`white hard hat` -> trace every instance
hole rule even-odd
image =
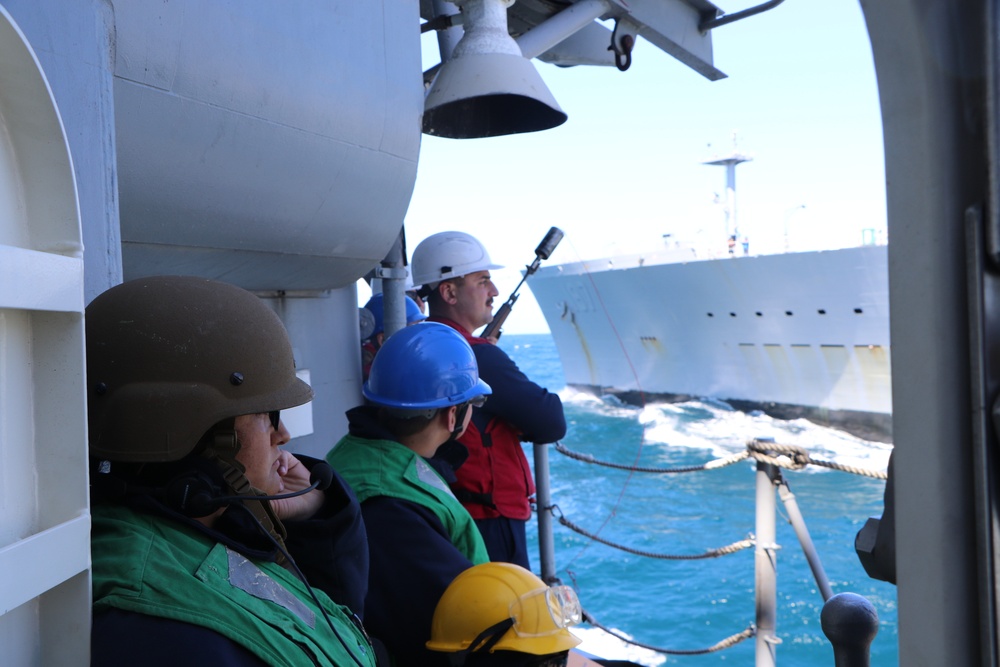
[[[411,265],[414,284],[433,287],[441,281],[466,275],[476,272],[504,268],[500,265],[493,264],[485,248],[475,237],[462,232],[448,231],[435,234],[423,240],[413,252]]]

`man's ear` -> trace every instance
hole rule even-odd
[[[438,292],[444,302],[450,305],[453,305],[457,303],[457,286],[454,282],[448,281],[444,281],[438,285]]]

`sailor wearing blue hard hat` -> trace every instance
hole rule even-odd
[[[438,457],[455,456],[464,463],[456,469],[457,482],[452,489],[476,521],[485,540],[492,560],[507,562],[529,567],[525,525],[531,516],[535,490],[532,473],[522,446],[524,441],[540,444],[555,442],[566,436],[566,422],[560,397],[528,378],[493,338],[484,338],[473,333],[493,320],[493,300],[498,294],[490,271],[503,267],[493,263],[485,247],[478,239],[464,232],[448,231],[435,234],[421,241],[412,253],[413,280],[423,285],[431,321],[447,325],[462,335],[472,346],[481,375],[492,387],[494,395],[489,404],[473,412],[472,421],[456,446],[448,446]]]
[[[370,375],[362,390],[368,404],[348,411],[349,431],[327,455],[327,461],[343,476],[357,494],[368,533],[370,570],[365,622],[370,631],[384,642],[398,666],[447,665],[446,655],[427,650],[435,606],[453,578],[471,566],[489,561],[485,545],[474,521],[448,488],[454,478],[451,466],[432,458],[442,444],[461,435],[469,424],[472,406],[482,406],[493,391],[479,376],[475,355],[466,340],[450,327],[434,323],[416,323],[389,336],[373,362]]]
[[[383,294],[379,293],[372,296],[363,308],[361,318],[362,326],[368,320],[370,332],[362,331],[362,362],[363,380],[367,380],[369,375],[372,363],[385,338],[384,327],[384,315]],[[426,318],[415,301],[408,296],[405,296],[405,313],[407,326],[422,321]],[[370,320],[365,315],[370,315]]]

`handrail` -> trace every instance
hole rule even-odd
[[[707,649],[691,650],[666,649],[641,643],[602,625],[584,611],[585,621],[630,644],[665,654],[692,655],[721,650],[753,636],[757,641],[756,667],[771,667],[776,663],[775,650],[780,641],[774,634],[776,611],[776,564],[778,547],[774,537],[776,507],[775,490],[783,503],[825,603],[839,597],[834,595],[794,496],[779,469],[798,470],[813,465],[877,479],[888,479],[885,471],[867,469],[814,458],[803,447],[778,443],[765,438],[750,438],[742,452],[711,460],[699,465],[669,468],[626,465],[600,460],[591,455],[573,451],[559,442],[553,443],[556,451],[576,461],[632,472],[672,474],[717,470],[745,460],[755,460],[757,477],[757,510],[755,533],[743,540],[699,554],[680,555],[650,552],[615,543],[585,529],[567,519],[551,499],[546,445],[535,445],[536,475],[541,475],[537,482],[540,493],[538,507],[540,539],[545,580],[550,583],[556,581],[552,532],[552,517],[571,530],[601,544],[643,557],[671,560],[691,560],[713,558],[755,547],[755,590],[757,617],[747,630],[727,638]]]
[[[810,464],[862,476],[884,480],[888,479],[886,471],[874,470],[832,462],[812,457],[805,448],[793,445],[786,445],[765,440],[751,439],[746,443],[746,450],[726,457],[712,460],[700,465],[670,468],[647,467],[621,464],[600,460],[591,455],[570,450],[560,443],[555,443],[555,450],[568,457],[579,461],[616,469],[659,474],[676,474],[719,469],[748,459],[752,459],[788,469],[798,470]],[[778,455],[772,457],[768,452]]]

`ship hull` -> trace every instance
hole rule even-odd
[[[891,383],[886,246],[865,246],[857,248],[790,254],[662,263],[648,255],[552,266],[542,269],[528,281],[552,332],[569,386],[601,394],[612,394],[632,403],[709,397],[725,400],[738,409],[760,409],[779,418],[802,417],[843,428],[868,439],[891,439]]]

